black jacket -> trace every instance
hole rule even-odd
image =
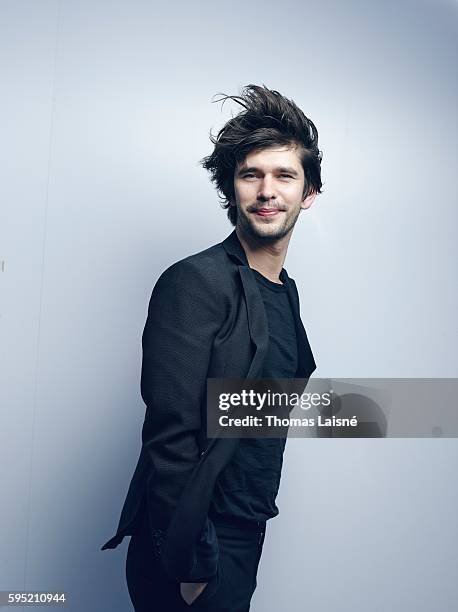
[[[238,442],[236,438],[206,438],[203,425],[206,408],[206,378],[260,378],[268,344],[268,329],[264,306],[254,275],[250,268],[244,251],[234,230],[224,241],[174,264],[161,275],[153,289],[142,339],[143,355],[141,378],[141,393],[146,406],[141,453],[125,500],[116,534],[101,549],[115,548],[125,536],[133,533],[144,507],[147,511],[151,532],[166,571],[173,579],[183,582],[207,581],[216,571],[218,556],[218,543],[213,525],[207,516],[215,481],[236,450]],[[295,282],[289,278],[288,289],[297,320],[298,364],[296,378],[308,379],[316,366],[299,313],[299,300]]]

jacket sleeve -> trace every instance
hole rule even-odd
[[[148,488],[148,508],[155,525],[166,529],[181,493],[200,456],[197,436],[201,426],[201,408],[206,387],[206,380],[214,337],[224,321],[223,309],[214,289],[215,285],[207,270],[205,274],[196,266],[185,260],[173,265],[161,275],[152,292],[142,339],[143,354],[141,376],[141,394],[147,408],[142,433],[142,441],[151,461],[151,476],[154,485]],[[218,544],[214,528],[208,517],[204,530],[196,545],[196,563],[190,576],[181,576],[181,581],[205,581],[215,574],[218,557]]]

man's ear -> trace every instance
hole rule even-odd
[[[309,208],[312,204],[315,199],[316,195],[317,195],[316,192],[312,192],[302,200],[301,205],[301,209],[305,210]]]

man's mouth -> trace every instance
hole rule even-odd
[[[279,209],[265,208],[255,209],[254,213],[260,216],[267,217],[275,216],[280,212],[281,212]]]

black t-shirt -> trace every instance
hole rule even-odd
[[[274,517],[279,512],[275,502],[279,487],[286,438],[241,438],[234,456],[217,479],[211,503],[209,516],[214,519],[228,517],[234,517],[256,521],[264,521]],[[269,343],[261,378],[294,378],[298,365],[296,332],[294,318],[287,291],[288,279],[283,270],[280,275],[281,284],[272,282],[253,269],[265,307],[269,331]]]

